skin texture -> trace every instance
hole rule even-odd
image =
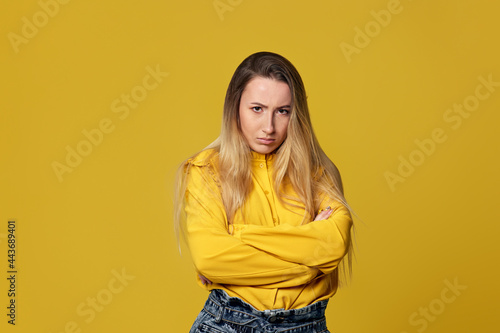
[[[283,142],[286,138],[288,125],[290,117],[292,99],[289,87],[286,83],[269,78],[256,77],[248,82],[242,94],[239,107],[240,127],[243,135],[252,150],[262,154],[269,154],[276,150]]]

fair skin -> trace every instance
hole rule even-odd
[[[288,125],[290,118],[292,99],[289,87],[286,83],[269,78],[260,77],[256,77],[248,82],[241,96],[239,109],[240,125],[243,136],[252,150],[262,154],[268,154],[274,152],[283,143],[286,138]],[[323,220],[329,218],[333,211],[329,206],[326,209],[319,212],[314,221]],[[212,284],[212,282],[201,274],[198,274],[203,285]]]
[[[292,98],[288,85],[284,82],[269,78],[260,77],[258,76],[248,82],[241,96],[239,110],[240,126],[243,136],[252,150],[262,154],[268,154],[273,152],[283,143],[286,138],[288,125],[290,117]]]

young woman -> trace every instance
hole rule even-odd
[[[304,85],[295,67],[286,59],[274,53],[260,52],[249,56],[237,68],[228,87],[225,100],[221,133],[217,140],[182,164],[177,176],[175,214],[177,230],[183,232],[192,255],[199,285],[210,291],[208,299],[189,332],[328,332],[324,315],[328,300],[337,290],[339,279],[338,267],[345,255],[351,251],[351,233],[352,221],[349,208],[345,200],[339,172],[320,147],[312,128]],[[347,255],[349,271],[351,255]]]

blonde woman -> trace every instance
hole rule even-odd
[[[268,52],[260,52],[249,56],[237,68],[228,87],[225,100],[221,133],[217,140],[182,164],[177,175],[175,214],[177,230],[183,233],[187,241],[197,274],[198,284],[211,293],[189,332],[327,332],[325,313],[328,299],[335,294],[339,281],[338,267],[351,248],[351,214],[343,194],[342,182],[338,170],[320,147],[313,131],[309,115],[306,94],[300,75],[292,64],[282,56]],[[349,271],[351,255],[347,255]]]

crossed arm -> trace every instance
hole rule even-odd
[[[277,288],[292,287],[307,283],[322,273],[327,273],[334,269],[345,254],[349,239],[349,231],[351,224],[350,215],[344,207],[339,205],[323,211],[315,217],[315,222],[300,226],[282,225],[274,227],[265,227],[248,224],[238,239],[227,232],[225,212],[221,200],[213,197],[218,190],[216,184],[203,174],[205,168],[194,166],[190,168],[185,203],[187,238],[195,266],[198,271],[202,282],[239,285],[263,286]]]

